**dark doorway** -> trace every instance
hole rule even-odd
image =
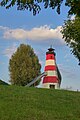
[[[50,85],[51,90],[52,89],[55,89],[55,85]]]

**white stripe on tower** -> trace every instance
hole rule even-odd
[[[46,71],[48,77],[49,76],[57,76],[57,72],[55,70],[53,71]]]
[[[55,60],[46,60],[45,66],[51,65],[55,65]]]

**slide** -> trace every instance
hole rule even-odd
[[[44,72],[42,74],[37,77],[25,86],[28,87],[29,87],[37,81],[44,76],[48,75],[46,74],[48,73]]]

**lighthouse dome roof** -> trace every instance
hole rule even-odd
[[[49,50],[45,53],[48,54],[54,54],[55,55],[54,49],[55,51],[54,47],[53,49],[51,45],[51,47],[47,49]]]

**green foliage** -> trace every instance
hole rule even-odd
[[[64,0],[1,0],[1,6],[5,6],[6,8],[10,8],[10,7],[15,5],[16,4],[17,5],[17,9],[20,10],[25,10],[26,9],[30,11],[33,11],[33,15],[35,15],[40,12],[41,8],[40,3],[44,4],[44,8],[46,9],[47,8],[55,9],[56,8],[57,13],[60,14],[60,8],[63,1]],[[65,3],[65,5],[70,7],[70,10],[68,12],[69,15],[74,14],[76,14],[80,16],[80,0],[66,0]]]
[[[69,44],[70,47],[72,52],[79,61],[79,66],[80,64],[80,17],[76,17],[75,20],[71,20],[65,21],[65,23],[63,27],[61,33],[62,31],[63,37],[65,40],[68,46]]]
[[[68,15],[76,14],[76,15],[80,16],[80,0],[66,0],[66,1],[65,5],[71,8],[70,9],[68,12]]]
[[[17,51],[13,54],[9,62],[10,79],[10,82],[15,85],[20,85],[24,86],[25,85],[31,81],[40,74],[41,65],[39,63],[38,57],[37,57],[32,48],[28,45],[21,44],[20,47],[18,47]]]
[[[9,84],[5,82],[1,80],[0,80],[0,85],[7,85]]]
[[[57,11],[59,15],[60,13],[60,7],[63,0],[56,0],[58,1],[54,0],[2,0],[1,2],[1,6],[6,6],[6,8],[10,8],[10,7],[15,5],[16,4],[17,5],[17,9],[20,10],[25,10],[26,9],[30,11],[33,11],[33,15],[35,15],[40,12],[41,9],[40,4],[41,3],[45,4],[44,5],[44,8],[48,8],[49,7],[53,9],[57,7]]]
[[[31,88],[15,86],[7,86],[9,87],[0,86],[0,120],[15,120],[19,119],[20,120],[80,120],[80,92],[75,92],[60,90],[41,89]]]

